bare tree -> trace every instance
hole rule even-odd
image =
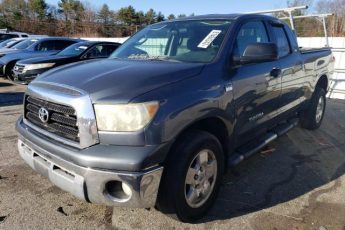
[[[345,34],[345,0],[329,0],[327,1],[323,0],[319,0],[316,5],[316,8],[317,12],[322,13],[334,13],[334,16],[329,18],[328,21],[328,27],[329,33],[333,36],[344,36]]]

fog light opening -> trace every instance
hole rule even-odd
[[[119,202],[123,201],[122,202],[126,201],[130,199],[132,195],[132,191],[130,187],[127,184],[120,181],[110,181],[105,184],[105,193],[113,200],[119,201]]]

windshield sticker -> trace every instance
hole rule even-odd
[[[79,49],[83,49],[84,50],[88,48],[87,46],[80,46]]]
[[[210,44],[214,41],[221,32],[221,30],[212,30],[200,43],[198,46],[198,48],[204,48],[204,49],[208,48]]]

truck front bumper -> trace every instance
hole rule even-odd
[[[118,171],[97,169],[79,166],[63,159],[55,156],[26,139],[21,135],[19,135],[18,148],[20,155],[28,165],[37,172],[46,177],[55,185],[64,190],[71,193],[77,197],[92,203],[102,204],[110,206],[120,206],[145,208],[154,206],[156,202],[161,176],[163,171],[163,167],[159,166],[154,167],[142,172],[124,172]]]

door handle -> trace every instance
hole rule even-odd
[[[274,77],[275,78],[276,78],[281,74],[282,70],[278,68],[273,68],[270,73],[270,76]]]

